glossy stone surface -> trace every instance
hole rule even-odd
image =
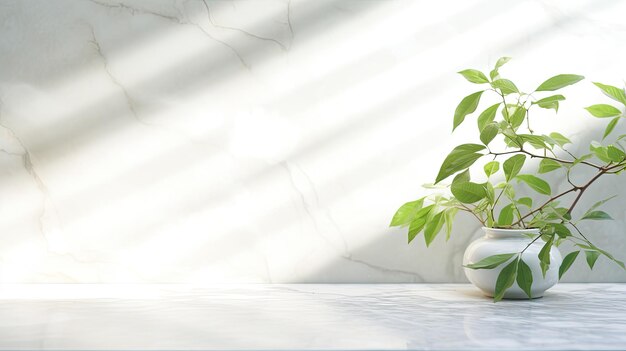
[[[159,349],[244,350],[266,349],[281,350],[454,350],[605,350],[624,349],[626,342],[626,284],[561,284],[548,291],[543,298],[530,301],[505,301],[495,304],[468,284],[328,285],[311,285],[46,285],[4,285],[0,287],[0,349],[95,349],[155,350]]]

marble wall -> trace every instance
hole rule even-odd
[[[424,193],[421,185],[432,181],[442,159],[455,144],[476,140],[471,122],[450,135],[452,115],[458,100],[476,89],[454,72],[470,67],[487,69],[501,56],[515,57],[501,72],[528,90],[549,76],[560,73],[580,73],[589,79],[570,88],[557,118],[550,110],[536,116],[537,130],[562,132],[581,142],[600,138],[604,121],[589,117],[581,107],[607,100],[590,84],[593,80],[623,86],[626,73],[623,59],[626,55],[626,1],[505,1],[487,0],[441,1],[220,1],[176,0],[74,1],[0,0],[0,282],[253,282],[465,282],[460,263],[465,245],[480,234],[479,224],[460,214],[448,244],[441,237],[427,249],[421,239],[407,246],[404,231],[386,227],[397,206]],[[581,224],[593,239],[626,260],[626,220],[624,178],[611,177],[595,185],[584,200],[587,205],[616,192],[621,195],[606,207],[616,221]],[[573,267],[567,281],[626,281],[626,272],[600,258],[593,274],[579,261]],[[567,186],[559,174],[554,188]]]

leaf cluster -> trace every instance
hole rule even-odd
[[[469,82],[479,86],[481,90],[472,93],[461,99],[454,112],[452,130],[456,130],[477,110],[488,93],[498,101],[487,106],[476,118],[477,141],[456,146],[444,159],[433,184],[444,189],[447,193],[430,195],[405,204],[394,215],[390,226],[408,226],[408,243],[423,231],[427,247],[444,228],[448,239],[451,232],[455,215],[460,212],[466,212],[474,217],[484,226],[496,228],[539,228],[541,234],[528,240],[542,240],[544,244],[539,257],[543,274],[550,268],[550,248],[568,240],[581,249],[567,254],[560,268],[559,276],[563,275],[576,259],[580,251],[584,251],[589,267],[593,268],[598,257],[603,256],[624,267],[623,263],[615,259],[612,255],[592,244],[576,225],[582,220],[610,220],[611,216],[598,208],[609,199],[594,204],[576,221],[572,219],[572,211],[585,191],[600,177],[622,173],[626,168],[625,134],[617,136],[611,144],[605,142],[625,116],[626,92],[621,88],[597,82],[593,83],[600,91],[619,104],[596,104],[586,108],[591,117],[608,120],[601,141],[591,141],[588,153],[576,156],[567,150],[572,141],[559,132],[540,134],[531,128],[530,111],[538,109],[559,111],[560,104],[567,100],[563,93],[553,93],[579,82],[585,77],[573,74],[559,74],[545,80],[528,93],[521,90],[512,80],[501,77],[500,70],[511,58],[503,57],[498,60],[488,75],[476,69],[468,69],[458,72]],[[528,278],[527,264],[521,259],[523,251],[509,256],[488,257],[480,266],[468,265],[472,269],[492,269],[506,262],[510,262],[500,273],[496,290],[496,301],[515,281],[530,296],[533,275]],[[545,175],[552,172],[563,172],[571,187],[559,193],[555,193]],[[571,175],[584,167],[595,168],[596,174],[585,183],[575,185]],[[470,171],[477,162],[488,157],[492,158],[483,165],[479,180],[472,179]],[[531,190],[537,196],[517,196],[520,188]],[[538,167],[529,170],[529,159],[539,159]],[[573,198],[568,205],[561,202],[568,196]]]

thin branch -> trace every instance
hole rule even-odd
[[[531,211],[525,215],[516,222],[512,224],[512,226],[519,225],[522,221],[522,220],[527,218],[535,213],[540,211],[546,206],[555,200],[571,192],[576,191],[579,189],[577,188],[572,188],[558,195],[553,197],[548,200],[543,204],[536,209]]]
[[[519,253],[520,255],[524,252],[535,242],[543,235],[540,234],[538,235],[536,236],[538,237],[536,237]]]
[[[569,168],[566,172],[566,178],[568,183],[574,187],[576,187],[577,189],[578,186],[574,184],[571,180],[570,175],[570,170]]]
[[[520,211],[518,207],[515,203],[516,202],[512,202],[513,206],[517,212],[518,216],[519,220],[520,218],[521,224],[524,228],[525,226],[525,224],[522,218],[521,212]]]
[[[594,246],[596,246],[592,244],[590,240],[586,238],[586,237],[579,229],[575,224],[570,221],[571,222],[568,222],[581,236],[584,240],[585,241],[589,244]]]
[[[493,209],[497,204],[499,200],[503,194],[505,190],[505,188],[502,188],[502,189],[500,193],[497,198],[496,198],[492,207],[492,218],[493,216]]]
[[[607,173],[605,174],[616,174],[622,171],[626,170],[626,166],[625,166],[620,169],[616,171],[605,172]]]
[[[554,161],[566,164],[572,164],[576,161],[565,160],[554,157],[545,156],[534,154],[522,148],[512,151],[502,152],[496,152],[490,151],[489,154],[496,156],[518,153],[523,153],[528,155],[532,158],[537,158],[554,160]],[[579,162],[597,169],[601,169],[602,167],[586,161]]]
[[[583,194],[590,185],[601,176],[606,173],[606,170],[602,169],[592,178],[586,184],[581,187],[578,188],[580,191],[573,202],[569,209],[568,208],[567,214],[571,214],[572,211],[576,205]]]
[[[459,206],[460,204],[462,210],[469,212],[473,214],[475,218],[477,218],[480,223],[484,226],[485,224],[484,220],[479,217],[474,211],[462,203],[459,203]]]

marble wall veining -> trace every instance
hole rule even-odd
[[[515,57],[501,72],[528,89],[557,73],[578,73],[589,79],[569,88],[557,118],[551,110],[535,116],[536,128],[548,132],[559,130],[580,143],[600,138],[604,121],[589,117],[581,107],[607,101],[590,82],[624,85],[626,70],[622,58],[626,56],[626,1],[507,1],[485,0],[443,1],[305,1],[287,0],[233,1],[170,0],[78,1],[0,0],[0,282],[168,283],[437,282],[466,282],[460,266],[464,247],[480,234],[479,224],[460,214],[448,244],[440,237],[427,249],[421,239],[407,246],[404,231],[386,227],[397,206],[424,193],[421,185],[432,181],[443,157],[456,144],[477,140],[470,122],[450,135],[452,115],[457,102],[475,89],[454,72],[468,67],[487,69],[501,56]],[[620,194],[605,207],[616,220],[580,224],[600,246],[608,248],[619,258],[626,259],[626,220],[624,178],[612,177],[597,183],[582,202],[588,205],[613,193]],[[592,274],[581,261],[574,265],[566,281],[626,282],[626,273],[601,258]],[[564,176],[555,174],[556,189],[566,187]],[[615,135],[626,130],[621,122]]]

